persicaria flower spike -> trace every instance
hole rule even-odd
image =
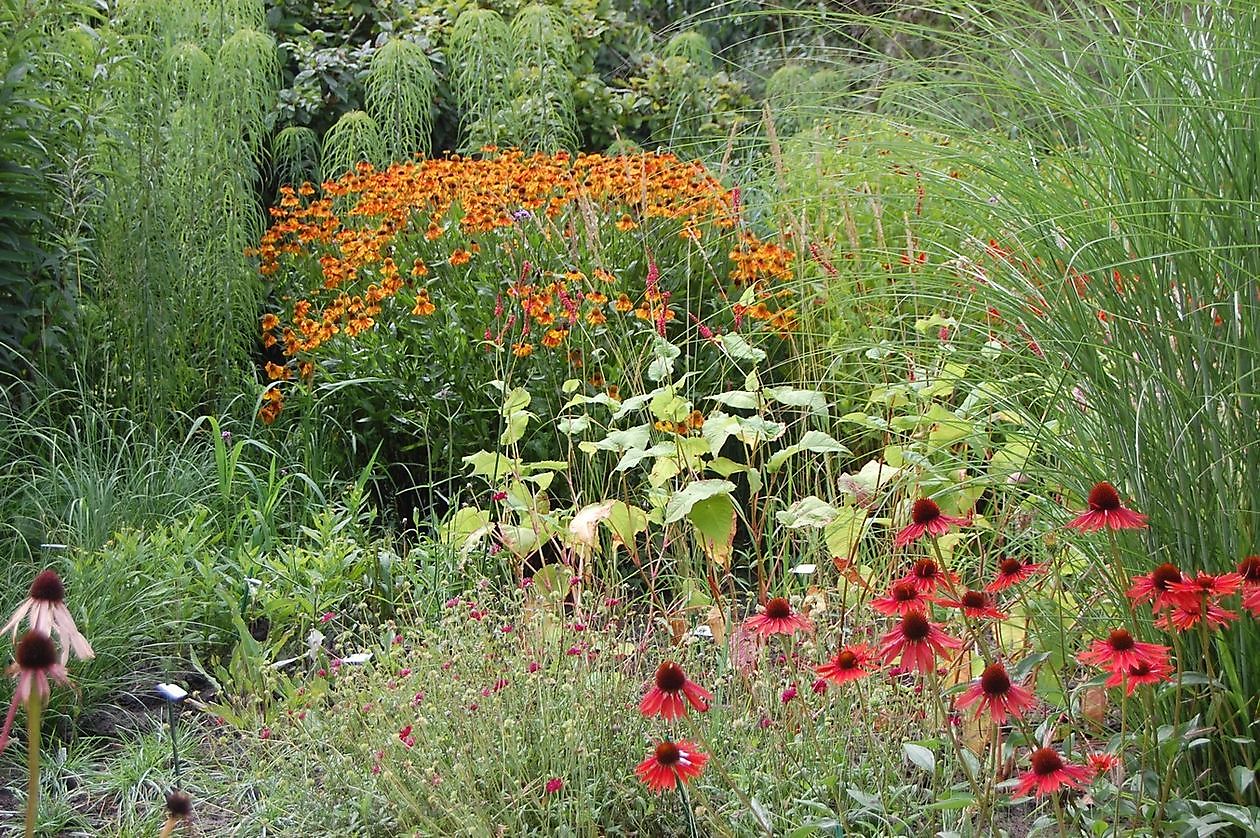
[[[658,716],[668,721],[686,715],[688,711],[688,704],[699,712],[706,712],[713,699],[712,694],[688,678],[680,666],[672,661],[667,660],[658,667],[655,676],[655,684],[643,698],[640,704],[640,711],[645,717]]]
[[[1089,770],[1085,767],[1066,763],[1054,748],[1044,747],[1032,752],[1030,759],[1030,769],[1021,776],[1016,787],[1016,793],[1022,797],[1034,791],[1038,798],[1066,788],[1078,788],[1089,779]]]
[[[930,673],[935,667],[935,658],[937,654],[948,658],[948,650],[961,648],[963,642],[948,635],[938,627],[931,623],[924,612],[917,611],[904,614],[899,623],[882,638],[879,652],[885,663],[891,663],[900,656],[902,667],[924,673]]]
[[[825,680],[838,684],[842,684],[862,679],[872,674],[878,664],[874,649],[867,645],[859,644],[844,647],[828,662],[815,667],[815,671]]]
[[[946,534],[951,526],[967,526],[970,520],[945,515],[935,501],[927,498],[922,498],[915,501],[911,510],[911,523],[900,530],[894,540],[894,545],[898,547],[905,546],[921,538],[926,534],[934,537]]]
[[[751,617],[744,622],[744,628],[759,637],[765,638],[775,634],[792,635],[800,631],[808,632],[813,630],[812,624],[806,617],[793,611],[789,601],[783,597],[774,597],[767,602],[762,612]]]
[[[1008,715],[1020,718],[1034,705],[1035,699],[1032,693],[1026,689],[1013,683],[1005,667],[1000,663],[993,663],[986,667],[979,678],[958,698],[957,705],[961,710],[977,704],[975,715],[977,719],[984,711],[988,712],[994,724],[1005,724]]]
[[[1146,516],[1124,507],[1114,486],[1106,482],[1099,482],[1091,490],[1087,499],[1087,510],[1068,523],[1068,527],[1084,532],[1106,529],[1116,530],[1145,528],[1147,524]]]
[[[36,576],[31,586],[28,596],[18,607],[0,630],[0,634],[8,634],[16,640],[20,624],[24,619],[28,621],[31,630],[50,636],[56,634],[62,642],[61,663],[65,663],[72,652],[79,660],[86,660],[94,657],[94,650],[80,631],[65,604],[65,587],[59,575],[47,568]]]
[[[49,678],[65,686],[71,686],[65,668],[59,661],[56,648],[49,636],[43,632],[32,630],[22,636],[15,648],[15,663],[8,668],[6,674],[16,677],[17,682],[9,709],[0,730],[0,752],[7,746],[11,729],[18,706],[24,706],[34,699],[42,705],[47,702],[51,692]]]
[[[660,743],[635,769],[637,776],[653,791],[659,793],[674,787],[679,782],[685,783],[701,775],[703,768],[709,757],[699,751],[695,745],[687,741],[681,740],[673,742],[667,740]]]

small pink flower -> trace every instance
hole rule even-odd
[[[398,739],[409,749],[415,745],[415,738],[413,734],[413,726],[409,724],[398,731]]]
[[[402,668],[398,673],[398,677],[403,678],[409,676],[412,672],[412,668]]]
[[[514,632],[514,626],[510,624],[501,627],[500,632],[504,634],[509,634]]]
[[[787,704],[797,697],[798,693],[797,687],[793,684],[784,690],[781,695],[781,701],[783,704]]]
[[[426,694],[422,691],[415,693],[411,702],[413,707],[419,706],[424,700]]]
[[[531,661],[528,666],[527,669],[529,673],[536,673],[540,668],[539,664],[535,661]]]
[[[564,787],[564,782],[562,778],[558,777],[552,777],[546,782],[545,789],[545,794],[550,795],[558,792]]]
[[[333,620],[336,616],[334,612],[329,611],[322,614],[320,618],[320,622],[325,624]]]
[[[269,740],[272,734],[269,727],[263,727],[259,732],[260,739],[265,740]]]
[[[819,677],[813,682],[812,691],[816,694],[825,694],[829,687],[829,683],[827,677]]]

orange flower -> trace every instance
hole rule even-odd
[[[621,293],[617,299],[614,305],[616,311],[622,313],[628,312],[634,307],[633,303],[627,294]]]
[[[618,220],[615,225],[617,230],[623,232],[627,232],[635,229],[639,226],[629,215],[623,214]]]
[[[518,343],[514,343],[512,347],[512,351],[515,356],[522,358],[529,356],[534,350],[534,345],[530,342],[522,342]]]
[[[415,316],[428,316],[433,314],[436,310],[435,306],[430,299],[427,289],[421,289],[417,294],[416,301],[411,313]]]
[[[270,381],[287,380],[291,377],[290,371],[284,366],[279,365],[269,361],[265,365],[265,371]]]
[[[448,261],[453,266],[461,266],[468,263],[471,259],[472,255],[470,251],[461,248],[454,251],[450,256]]]
[[[261,319],[261,327],[264,332],[268,332],[272,331],[278,327],[280,323],[278,316],[273,313],[266,313]]]
[[[561,345],[568,335],[568,329],[549,329],[542,340],[542,345],[548,348],[555,348]]]

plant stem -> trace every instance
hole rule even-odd
[[[33,693],[27,701],[27,743],[28,783],[25,818],[25,838],[34,838],[37,816],[39,793],[40,750],[41,740],[40,734],[42,703],[40,697]]]

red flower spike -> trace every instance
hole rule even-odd
[[[891,663],[900,656],[901,667],[926,674],[932,672],[936,664],[936,654],[948,658],[948,650],[961,648],[963,642],[950,636],[931,623],[924,612],[917,611],[904,614],[899,623],[882,638],[879,652],[885,663]]]
[[[1030,756],[1030,769],[1021,776],[1015,790],[1017,795],[1025,796],[1033,791],[1038,798],[1066,788],[1078,788],[1089,779],[1089,769],[1064,762],[1059,753],[1052,748],[1045,747],[1034,751]]]
[[[1007,558],[1000,563],[995,578],[985,586],[985,591],[994,592],[1006,589],[1027,579],[1036,574],[1045,573],[1046,569],[1044,565],[1028,562],[1028,563],[1012,558]]]
[[[664,661],[658,668],[655,675],[655,684],[643,698],[640,704],[640,711],[644,717],[659,716],[667,721],[684,716],[688,713],[688,705],[700,712],[706,712],[713,699],[712,694],[688,678],[680,666],[672,661]]]
[[[970,520],[944,515],[934,500],[922,498],[914,502],[911,511],[911,522],[899,531],[894,540],[894,546],[903,547],[921,538],[926,534],[935,537],[946,534],[951,526],[965,526],[970,524]]]
[[[1021,719],[1025,712],[1035,704],[1036,699],[1030,691],[1012,682],[1006,668],[1000,663],[993,663],[986,667],[979,678],[957,700],[957,708],[964,709],[978,703],[975,714],[978,719],[986,710],[995,724],[1005,724],[1009,715]]]
[[[1147,524],[1146,516],[1124,507],[1116,490],[1110,483],[1100,482],[1091,489],[1087,501],[1087,510],[1068,523],[1068,527],[1084,532],[1088,532],[1106,529],[1116,530],[1145,528]]]
[[[809,632],[813,630],[812,623],[802,615],[794,613],[788,600],[783,597],[774,597],[767,602],[762,612],[747,619],[743,625],[746,630],[763,639],[775,634],[793,635],[799,631]]]
[[[878,666],[875,650],[870,646],[863,644],[844,646],[829,662],[816,666],[815,670],[820,677],[838,685],[862,679],[872,674]]]
[[[703,768],[709,757],[698,750],[694,744],[684,741],[671,742],[667,740],[660,743],[635,769],[637,776],[653,791],[659,793],[674,787],[680,781],[685,783],[701,775]]]

